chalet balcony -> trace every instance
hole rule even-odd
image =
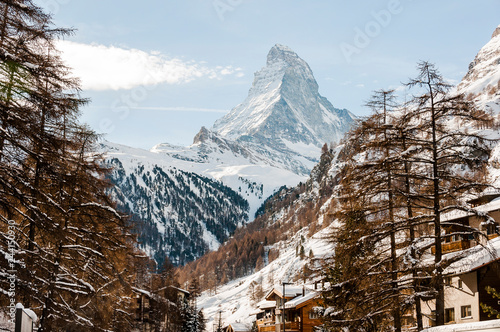
[[[498,234],[489,234],[488,236],[487,234],[488,240],[491,240],[498,237],[500,235]]]
[[[456,241],[444,243],[442,243],[442,253],[444,254],[462,250],[468,249],[472,246],[469,240],[459,240],[461,241]],[[436,251],[434,246],[431,249],[432,254],[435,254]]]
[[[291,332],[293,331],[296,332],[300,331],[300,323],[298,322],[286,322],[285,325],[286,331]],[[281,332],[282,330],[282,324],[276,324],[276,332]]]
[[[258,326],[258,331],[261,332],[274,332],[276,331],[276,327],[273,323],[272,325],[264,325]]]
[[[276,332],[275,319],[274,317],[267,317],[269,318],[264,318],[257,320],[258,331],[261,332]]]

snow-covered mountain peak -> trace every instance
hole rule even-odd
[[[295,67],[307,69],[312,76],[312,72],[309,67],[307,63],[302,59],[290,48],[286,46],[280,44],[276,44],[276,45],[272,47],[267,56],[267,65],[268,67],[272,66],[278,62],[282,67],[283,70],[289,67]]]
[[[469,95],[483,107],[490,109],[495,112],[500,112],[500,107],[499,103],[500,97],[500,25],[494,32],[491,39],[478,53],[469,66],[469,71],[458,86],[458,90]]]
[[[293,51],[289,47],[278,44],[272,47],[267,57],[266,66],[256,73],[253,84],[245,101],[236,107],[228,114],[214,124],[212,131],[225,138],[237,141],[245,145],[257,146],[260,150],[269,148],[275,151],[312,160],[310,156],[314,153],[316,160],[319,156],[317,148],[321,147],[324,143],[337,142],[349,128],[353,120],[354,116],[347,111],[334,108],[330,102],[319,94],[318,85],[308,64]],[[298,166],[293,168],[301,172],[310,167]]]

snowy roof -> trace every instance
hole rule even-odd
[[[245,324],[239,323],[232,323],[227,326],[230,326],[233,330],[235,332],[248,332],[250,327]]]
[[[190,292],[184,289],[182,289],[177,287],[171,286],[167,286],[178,291],[179,292],[181,292],[189,295],[190,293]]]
[[[302,294],[304,290],[305,289],[301,286],[286,285],[285,288],[285,297],[288,298],[293,298],[300,294]],[[265,297],[265,299],[269,299],[269,298],[273,293],[277,295],[281,298],[283,297],[283,286],[276,286],[271,290],[269,291]],[[308,291],[307,289],[306,292]]]
[[[136,287],[132,287],[132,290],[137,293],[145,295],[149,297],[151,297],[151,293],[149,291],[141,289]]]
[[[486,246],[479,245],[469,249],[462,251],[448,254],[443,256],[443,260],[452,259],[460,255],[465,257],[453,263],[444,270],[444,274],[451,274],[456,275],[470,272],[499,259],[500,257],[500,237],[498,237],[489,241]]]
[[[453,211],[443,214],[442,218],[440,219],[443,221],[448,221],[465,217],[474,215],[475,214],[471,212],[467,212],[459,210],[453,210]],[[474,210],[476,210],[480,212],[487,212],[485,213],[491,212],[496,210],[500,210],[500,199],[498,198],[488,203],[474,208]]]
[[[302,295],[297,297],[290,301],[289,301],[285,304],[285,308],[299,308],[304,304],[318,297],[319,297],[319,293],[315,292],[311,292],[309,293],[308,293],[303,296]]]
[[[255,316],[257,315],[265,312],[264,310],[256,309],[256,310],[249,312],[248,316]]]
[[[260,302],[256,305],[261,309],[268,309],[275,308],[276,306],[276,301],[267,301],[265,300]]]

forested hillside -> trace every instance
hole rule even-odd
[[[238,226],[242,226],[248,219],[248,202],[237,192],[217,181],[192,173],[173,168],[161,168],[157,164],[137,165],[128,174],[119,158],[106,159],[106,165],[113,169],[110,178],[115,185],[110,191],[111,195],[118,204],[119,209],[133,216],[132,223],[134,231],[138,234],[139,246],[160,264],[168,257],[170,261],[176,265],[183,265],[200,257],[210,250],[216,250],[220,243],[225,242]]]

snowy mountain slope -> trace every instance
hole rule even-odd
[[[104,142],[103,146],[108,158],[116,158],[128,166],[129,172],[144,164],[158,166],[165,169],[174,168],[203,176],[222,183],[241,195],[249,204],[248,218],[252,219],[256,211],[265,199],[271,195],[279,188],[284,185],[293,186],[307,178],[290,171],[268,165],[264,163],[258,164],[251,163],[247,158],[242,155],[229,153],[216,144],[211,144],[212,154],[200,154],[198,148],[188,147],[176,147],[165,144],[157,145],[149,151],[129,147],[109,142]],[[173,154],[183,151],[182,157]]]
[[[281,239],[275,243],[265,247],[264,262],[264,267],[245,277],[233,280],[224,285],[218,287],[216,294],[210,291],[204,292],[198,302],[198,306],[203,308],[205,316],[209,321],[208,329],[212,328],[211,324],[218,319],[218,312],[222,310],[222,321],[227,324],[236,322],[250,325],[256,317],[249,314],[256,311],[257,304],[262,298],[255,299],[252,293],[257,287],[261,287],[264,294],[274,286],[279,286],[282,281],[291,282],[300,287],[304,286],[313,288],[314,281],[320,279],[311,272],[317,268],[317,260],[329,255],[333,249],[327,238],[334,224],[329,213],[335,202],[331,199],[324,199],[332,194],[325,194],[326,189],[334,187],[338,155],[342,148],[339,146],[336,150],[322,155],[321,161],[313,170],[309,179],[304,185],[306,189],[298,196],[295,191],[289,191],[275,196],[269,203],[270,210],[263,216],[269,225],[279,225]],[[311,221],[299,222],[312,211],[317,211],[313,216]],[[281,204],[282,208],[275,208],[280,202],[284,202],[290,199],[289,204]],[[225,246],[229,247],[233,245],[230,241]],[[220,255],[225,256],[223,250]],[[300,251],[304,253],[301,258]]]
[[[490,41],[480,50],[469,66],[469,71],[464,77],[462,81],[457,87],[458,92],[464,93],[474,100],[478,107],[492,112],[497,122],[500,120],[500,25],[495,30]],[[492,152],[490,157],[488,169],[491,181],[496,186],[500,186],[500,143],[497,143]],[[485,132],[490,139],[500,139],[500,134],[498,130],[494,128]]]
[[[469,70],[461,82],[457,87],[458,91],[468,94],[477,102],[479,106],[492,111],[496,114],[500,114],[500,25],[494,32],[491,39],[478,53],[469,66]]]
[[[307,229],[302,230],[286,241],[282,241],[268,248],[280,251],[279,257],[270,263],[261,270],[247,277],[233,280],[219,288],[216,295],[206,290],[198,300],[198,307],[203,310],[205,316],[208,320],[207,327],[210,330],[219,317],[219,311],[222,311],[222,320],[225,325],[232,323],[243,323],[250,326],[255,319],[251,314],[256,311],[258,301],[252,300],[251,285],[259,285],[265,293],[274,287],[280,287],[281,281],[293,282],[297,285],[306,287],[310,289],[315,288],[311,282],[305,284],[297,278],[301,273],[306,264],[312,264],[310,259],[302,259],[296,255],[296,246],[303,245],[306,252],[313,250],[314,254],[314,258],[320,258],[329,253],[332,249],[331,245],[324,239],[330,228],[326,228],[309,238],[307,236]],[[300,242],[303,237],[307,238],[304,242]]]
[[[236,228],[248,220],[248,203],[242,196],[220,182],[190,172],[186,172],[173,167],[165,167],[160,163],[150,161],[140,162],[132,166],[122,156],[121,160],[117,158],[108,158],[105,164],[113,169],[111,176],[115,186],[110,189],[110,193],[119,206],[120,210],[131,214],[139,235],[140,247],[158,262],[163,262],[167,255],[174,264],[184,264],[199,257],[209,250],[214,250],[232,234]]]

